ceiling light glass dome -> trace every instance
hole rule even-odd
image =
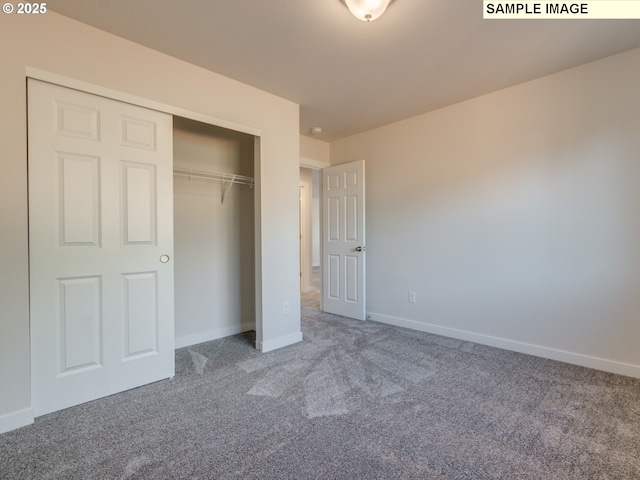
[[[363,21],[369,22],[378,18],[383,14],[391,0],[345,0],[346,5],[355,17]]]

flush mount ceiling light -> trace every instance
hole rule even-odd
[[[391,0],[344,0],[351,13],[357,18],[363,21],[370,22],[380,17],[385,11]]]

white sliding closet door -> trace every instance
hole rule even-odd
[[[43,82],[28,80],[30,293],[33,405],[37,416],[169,377],[174,376],[173,251],[172,116]]]

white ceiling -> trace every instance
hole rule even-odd
[[[316,138],[330,141],[634,48],[640,46],[640,20],[482,20],[482,0],[394,0],[380,19],[368,24],[355,19],[340,0],[50,0],[47,5],[51,10],[293,101],[301,105],[300,133],[308,136],[311,126],[321,126],[325,132]]]

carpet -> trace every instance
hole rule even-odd
[[[486,479],[640,479],[640,380],[374,322],[361,322],[319,312],[317,294],[303,294],[303,342],[262,355],[254,349],[252,332],[176,350],[176,377],[38,418],[34,424],[0,436],[0,479]]]

